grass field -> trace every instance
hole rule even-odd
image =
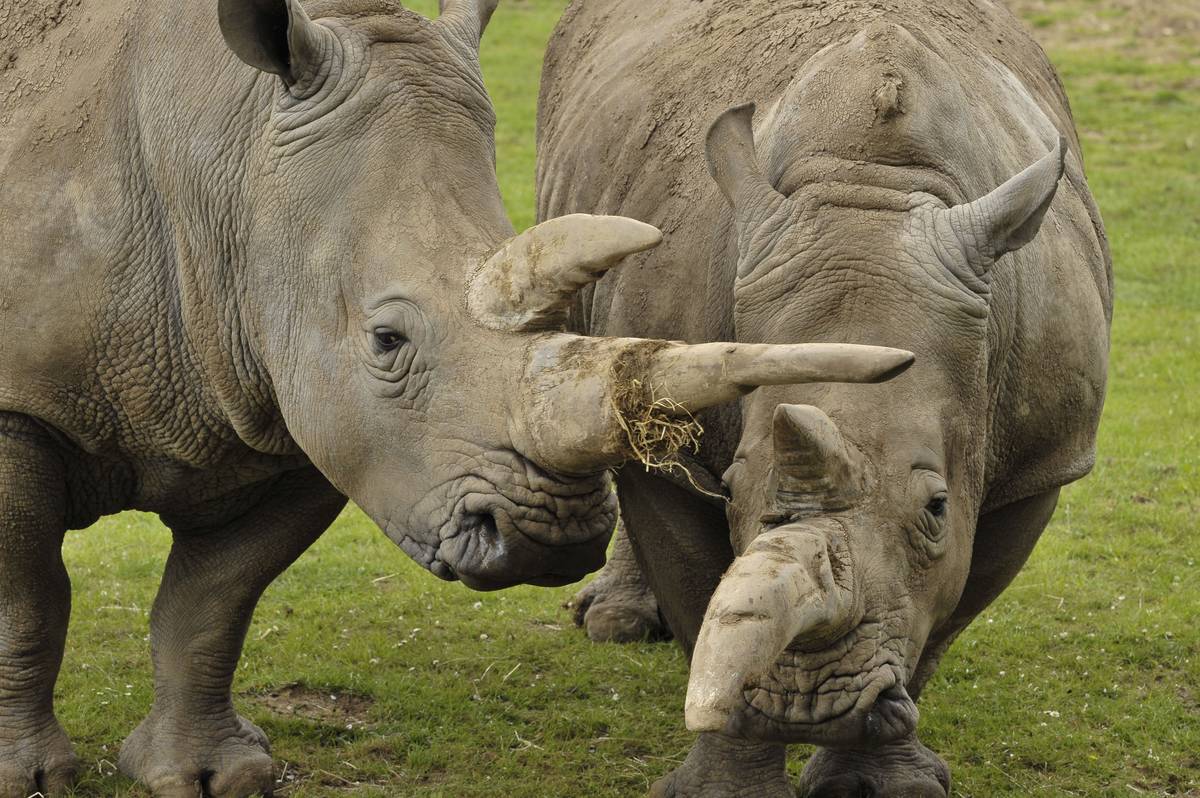
[[[1200,275],[1195,266],[1200,237],[1200,2],[1188,0],[1017,0],[1016,4],[1061,69],[1082,134],[1091,182],[1106,218],[1116,261],[1118,291],[1111,385],[1097,468],[1088,480],[1068,488],[1043,543],[1014,585],[950,652],[923,702],[923,740],[950,761],[958,796],[1200,796],[1200,494]],[[517,589],[488,595],[440,582],[414,565],[356,510],[348,510],[330,532],[268,591],[258,611],[235,684],[238,707],[271,735],[285,797],[332,796],[633,796],[683,758],[692,738],[681,725],[685,664],[674,645],[595,646],[573,629],[561,604],[574,590]],[[146,620],[170,539],[154,517],[127,513],[68,536],[65,552],[75,588],[73,624],[58,692],[58,710],[86,765],[79,796],[146,796],[114,772],[118,745],[151,706]],[[541,52],[563,0],[505,0],[483,46],[484,68],[499,114],[499,166],[510,211],[518,228],[532,223],[534,114]],[[798,774],[807,751],[796,748],[793,767]]]

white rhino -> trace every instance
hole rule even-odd
[[[629,384],[663,385],[680,401],[667,415],[735,397],[759,384],[810,378],[877,379],[910,363],[911,353],[846,347],[686,346],[657,341],[587,338],[558,331],[571,295],[625,255],[655,245],[659,231],[632,220],[573,216],[512,235],[494,174],[494,114],[481,79],[476,48],[494,2],[450,1],[434,23],[389,0],[249,0],[4,2],[0,6],[0,349],[0,798],[63,793],[79,765],[51,704],[71,607],[69,581],[59,552],[65,531],[129,507],[158,512],[175,536],[150,623],[156,695],[150,714],[123,744],[118,764],[160,798],[235,798],[272,790],[272,762],[263,732],[232,709],[230,686],[253,609],[263,589],[325,530],[350,496],[401,547],[434,574],[479,588],[572,582],[602,563],[617,510],[605,469],[631,453],[619,421],[646,401]]]
[[[701,737],[684,765],[656,785],[653,794],[680,796],[786,796],[785,743],[816,744],[801,785],[809,796],[945,796],[949,770],[918,738],[916,700],[952,640],[1015,577],[1053,513],[1060,487],[1089,473],[1105,389],[1112,288],[1111,263],[1101,219],[1087,185],[1067,99],[1042,51],[1001,3],[984,0],[662,0],[577,0],[566,10],[546,57],[539,112],[538,208],[541,219],[572,212],[618,213],[658,225],[666,242],[600,281],[575,307],[575,328],[594,334],[768,343],[823,341],[884,342],[916,352],[914,368],[888,384],[850,392],[839,386],[775,387],[701,415],[707,430],[686,476],[626,466],[616,477],[627,536],[609,573],[581,598],[591,633],[611,637],[652,628],[656,611],[643,592],[650,587],[666,622],[692,659],[685,721]]]

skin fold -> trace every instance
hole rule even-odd
[[[691,757],[652,789],[654,796],[699,796],[788,795],[783,744],[816,744],[799,789],[807,796],[946,796],[949,768],[918,740],[917,698],[949,644],[1015,577],[1053,513],[1060,488],[1090,471],[1105,388],[1112,293],[1111,259],[1099,213],[1088,189],[1069,106],[1053,68],[1017,20],[999,4],[979,0],[779,3],[669,0],[650,9],[632,0],[594,0],[571,4],[549,43],[539,105],[538,211],[541,219],[572,212],[621,213],[663,229],[664,245],[640,255],[582,295],[571,313],[573,328],[599,335],[643,335],[688,341],[791,342],[837,340],[901,347],[916,353],[916,364],[901,377],[876,387],[776,387],[700,415],[706,433],[689,466],[699,485],[722,485],[729,502],[702,495],[677,473],[617,472],[621,511],[632,557],[622,557],[587,596],[588,614],[614,623],[599,608],[634,606],[629,623],[647,623],[643,590],[652,589],[659,613],[692,660],[686,722],[701,735]]]
[[[503,210],[494,170],[494,113],[479,72],[478,43],[495,2],[446,2],[436,22],[382,0],[207,0],[192,2],[84,0],[4,5],[6,46],[13,48],[0,78],[0,413],[0,798],[63,794],[80,766],[51,706],[69,618],[70,584],[59,552],[65,532],[129,507],[158,513],[174,537],[150,623],[156,697],[151,712],[121,747],[119,766],[161,798],[202,795],[233,798],[269,792],[274,783],[267,739],[231,705],[231,682],[255,603],[267,585],[311,544],[351,498],[405,551],[434,574],[478,589],[571,583],[601,565],[616,518],[616,501],[605,469],[630,456],[614,395],[638,401],[617,378],[673,388],[681,413],[737,398],[759,385],[832,378],[873,382],[904,370],[912,353],[856,347],[686,346],[664,341],[581,337],[563,332],[567,306],[578,289],[661,238],[657,228],[627,219],[572,215],[515,235]]]

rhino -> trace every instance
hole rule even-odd
[[[156,698],[147,716],[120,748],[119,767],[159,798],[269,794],[274,783],[267,738],[231,704],[231,683],[254,606],[264,589],[325,530],[350,498],[400,547],[433,574],[478,589],[569,583],[603,564],[617,509],[606,469],[633,453],[622,414],[647,413],[665,424],[763,385],[794,379],[876,380],[903,370],[912,353],[851,345],[773,346],[586,337],[564,331],[570,297],[627,255],[659,243],[659,230],[631,219],[571,214],[516,235],[506,218],[495,176],[494,113],[482,82],[477,50],[494,1],[446,0],[434,22],[387,0],[222,0],[211,2],[82,0],[5,4],[0,75],[0,343],[0,798],[63,794],[80,766],[52,705],[70,611],[70,582],[60,554],[64,533],[129,507],[159,513],[174,541],[149,623]],[[655,410],[640,384],[669,390],[677,402]]]
[[[670,470],[621,466],[616,479],[625,531],[608,570],[581,598],[580,611],[594,637],[638,636],[663,620],[691,659],[684,721],[699,736],[686,762],[652,786],[654,796],[787,796],[786,745],[815,744],[799,785],[804,796],[946,796],[951,786],[947,764],[919,740],[917,700],[953,639],[1015,578],[1053,514],[1061,487],[1089,473],[1105,391],[1112,302],[1112,262],[1100,214],[1088,187],[1067,97],[1045,54],[1003,5],[985,0],[662,0],[576,0],[561,18],[546,53],[538,122],[538,214],[617,213],[656,225],[666,240],[580,294],[570,315],[571,328],[592,334],[749,343],[884,342],[916,353],[916,364],[896,380],[850,392],[839,385],[774,386],[698,416],[706,429],[698,450]]]

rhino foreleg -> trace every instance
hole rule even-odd
[[[944,798],[950,794],[950,771],[944,761],[913,736],[879,748],[859,750],[818,749],[806,764],[801,780],[799,795],[803,798],[840,798],[851,796],[869,796],[905,798]]]
[[[789,783],[786,765],[786,749],[784,745],[748,741],[713,733],[700,734],[683,765],[651,785],[650,798],[794,798],[795,794]]]
[[[597,576],[574,597],[569,606],[573,608],[575,624],[585,629],[590,639],[595,642],[630,642],[667,639],[671,634],[659,612],[658,603],[638,563],[623,523],[618,522],[611,554],[607,563]]]
[[[733,557],[724,510],[699,499],[681,487],[636,468],[625,468],[616,473],[623,520],[628,526],[628,541],[639,576],[661,596],[660,612],[681,647],[690,658],[709,599]],[[794,794],[788,782],[785,746],[737,739],[720,734],[701,733],[684,763],[652,785],[651,798],[791,798]]]
[[[70,611],[70,583],[60,552],[65,531],[66,482],[63,462],[47,432],[25,417],[0,413],[0,553],[0,682],[0,798],[24,798],[35,793],[58,797],[73,781],[79,765],[67,736],[54,715],[52,704],[53,690],[62,659]]]
[[[156,698],[148,716],[123,744],[119,762],[122,772],[145,783],[157,798],[193,798],[200,793],[215,798],[239,798],[270,793],[275,783],[268,742],[261,729],[235,713],[231,698],[232,680],[255,605],[265,588],[329,526],[346,501],[313,470],[285,476],[253,510],[216,529],[183,529],[176,523],[173,544],[151,618],[151,638]]]

